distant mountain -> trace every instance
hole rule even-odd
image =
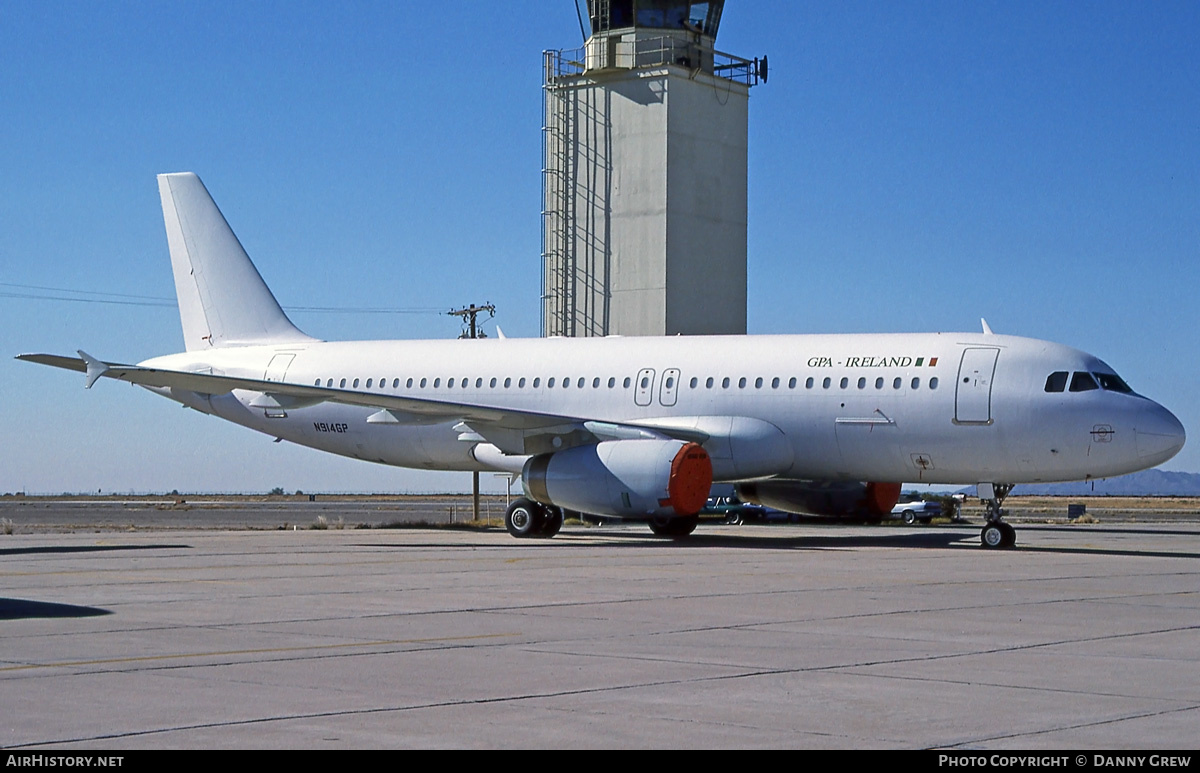
[[[1200,496],[1200,474],[1151,469],[1123,476],[1087,482],[1044,484],[1021,484],[1015,487],[1013,494],[1019,496]],[[975,487],[961,490],[970,495],[974,495]]]

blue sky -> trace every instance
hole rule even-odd
[[[200,174],[283,306],[407,310],[403,313],[294,311],[297,326],[321,338],[455,337],[457,321],[429,310],[491,300],[507,335],[538,335],[541,51],[582,42],[572,2],[447,3],[171,2],[99,3],[7,0],[0,9],[0,377],[5,414],[0,431],[0,491],[63,491],[462,490],[470,479],[374,466],[286,445],[111,381],[84,393],[80,376],[11,360],[19,352],[90,353],[109,360],[136,361],[182,348],[155,173],[188,170]],[[1167,468],[1200,473],[1196,289],[1200,286],[1200,3],[864,2],[731,2],[725,11],[717,48],[748,57],[770,55],[770,82],[752,90],[749,138],[749,329],[754,333],[976,330],[982,315],[997,332],[1051,339],[1098,354],[1135,386],[1177,413],[1194,439]],[[108,293],[122,304],[51,300],[72,295],[28,286]]]

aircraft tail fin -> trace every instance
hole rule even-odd
[[[288,319],[201,181],[193,172],[157,175],[186,349],[190,351],[218,347],[312,341]]]

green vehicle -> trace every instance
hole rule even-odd
[[[735,495],[710,497],[701,511],[701,515],[717,515],[724,516],[724,523],[732,525],[738,525],[749,522],[761,522],[767,519],[768,509],[759,505],[741,502]]]

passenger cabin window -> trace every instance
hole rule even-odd
[[[1072,377],[1069,389],[1072,392],[1079,392],[1095,390],[1100,387],[1090,373],[1084,372],[1075,372]]]
[[[1063,392],[1066,386],[1068,375],[1066,371],[1053,372],[1048,376],[1045,385],[1044,391],[1048,393],[1059,393]]]

